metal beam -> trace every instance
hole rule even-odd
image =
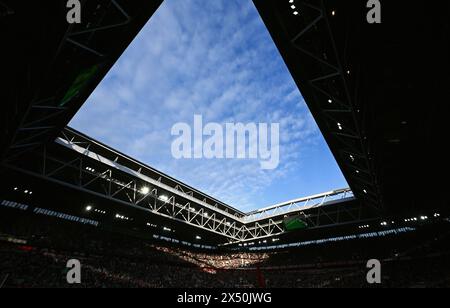
[[[37,155],[35,167],[24,168],[20,163],[9,162],[4,165],[11,169],[97,196],[156,215],[184,223],[222,236],[226,242],[237,242],[257,240],[275,236],[279,236],[285,233],[283,221],[286,215],[300,215],[310,224],[310,228],[316,228],[353,223],[359,223],[362,217],[354,214],[350,215],[355,209],[346,209],[344,205],[355,199],[350,189],[343,189],[304,198],[297,199],[282,203],[240,216],[222,210],[194,197],[189,192],[185,193],[177,189],[164,184],[164,178],[154,179],[126,167],[89,150],[89,144],[85,143],[81,146],[75,143],[74,139],[67,140],[59,137],[53,147],[58,147],[59,151],[52,151],[52,147],[36,150],[33,154]],[[144,196],[140,190],[141,186],[149,186],[150,192]],[[339,214],[344,212],[349,213],[345,219]],[[68,155],[61,153],[61,147],[66,151]],[[48,170],[48,166],[53,166],[52,170]],[[87,170],[86,166],[95,166]],[[97,182],[102,185],[91,185]]]

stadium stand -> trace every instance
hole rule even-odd
[[[66,287],[66,261],[75,258],[83,264],[83,281],[78,287],[86,288],[123,287],[140,287],[151,288],[172,287],[195,288],[251,288],[268,287],[272,288],[367,287],[365,262],[373,257],[383,260],[383,287],[450,287],[450,235],[446,221],[437,223],[410,234],[395,235],[388,238],[377,238],[318,245],[272,252],[224,251],[206,251],[165,244],[161,242],[130,237],[85,226],[73,225],[49,218],[44,222],[31,220],[20,225],[2,220],[2,233],[0,245],[0,277],[5,287],[31,288],[36,287]]]

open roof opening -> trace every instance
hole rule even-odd
[[[245,212],[288,200],[348,186],[280,55],[251,0],[223,0],[217,1],[187,0],[166,0],[69,125],[161,171]],[[194,127],[194,117],[201,115],[204,124],[217,123],[225,127],[225,123],[280,123],[280,140],[279,163],[275,169],[262,170],[258,159],[218,158],[178,159],[172,155],[172,146],[175,138],[171,133],[176,123],[186,123]]]

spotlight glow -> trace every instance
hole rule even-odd
[[[141,194],[145,195],[149,194],[150,190],[150,188],[145,186],[143,187],[142,187],[140,191],[141,193]]]

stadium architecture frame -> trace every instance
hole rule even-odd
[[[65,19],[67,10],[64,1],[54,0],[45,1],[3,0],[8,8],[7,14],[0,15],[0,25],[5,31],[4,43],[5,59],[2,72],[6,78],[0,100],[6,102],[0,114],[0,162],[2,170],[53,184],[53,192],[63,187],[79,193],[110,201],[111,205],[144,212],[169,221],[175,221],[218,236],[222,243],[248,242],[287,234],[285,220],[296,216],[311,229],[315,229],[364,223],[382,216],[398,215],[429,209],[431,203],[433,210],[448,209],[447,182],[439,180],[449,160],[446,152],[437,150],[447,138],[448,104],[439,103],[446,94],[447,78],[428,78],[436,75],[436,67],[442,67],[448,57],[448,9],[408,6],[399,0],[383,3],[383,25],[368,25],[366,1],[352,0],[294,0],[298,14],[294,14],[289,0],[257,0],[253,1],[349,184],[350,188],[290,201],[246,214],[241,212],[141,163],[66,126],[105,76],[126,48],[158,8],[163,0],[89,0],[83,7],[83,24],[69,25]],[[427,65],[410,65],[418,58],[427,58]],[[420,20],[419,15],[432,16],[433,23]],[[398,12],[405,12],[403,21],[397,18]]]
[[[70,128],[66,128],[52,145],[27,153],[27,163],[13,161],[3,164],[9,169],[85,192],[165,218],[175,220],[222,236],[225,243],[234,243],[263,240],[285,234],[287,230],[284,226],[285,218],[298,217],[311,229],[367,222],[378,218],[357,203],[350,189],[342,189],[286,202],[245,214],[186,185],[100,143]]]

